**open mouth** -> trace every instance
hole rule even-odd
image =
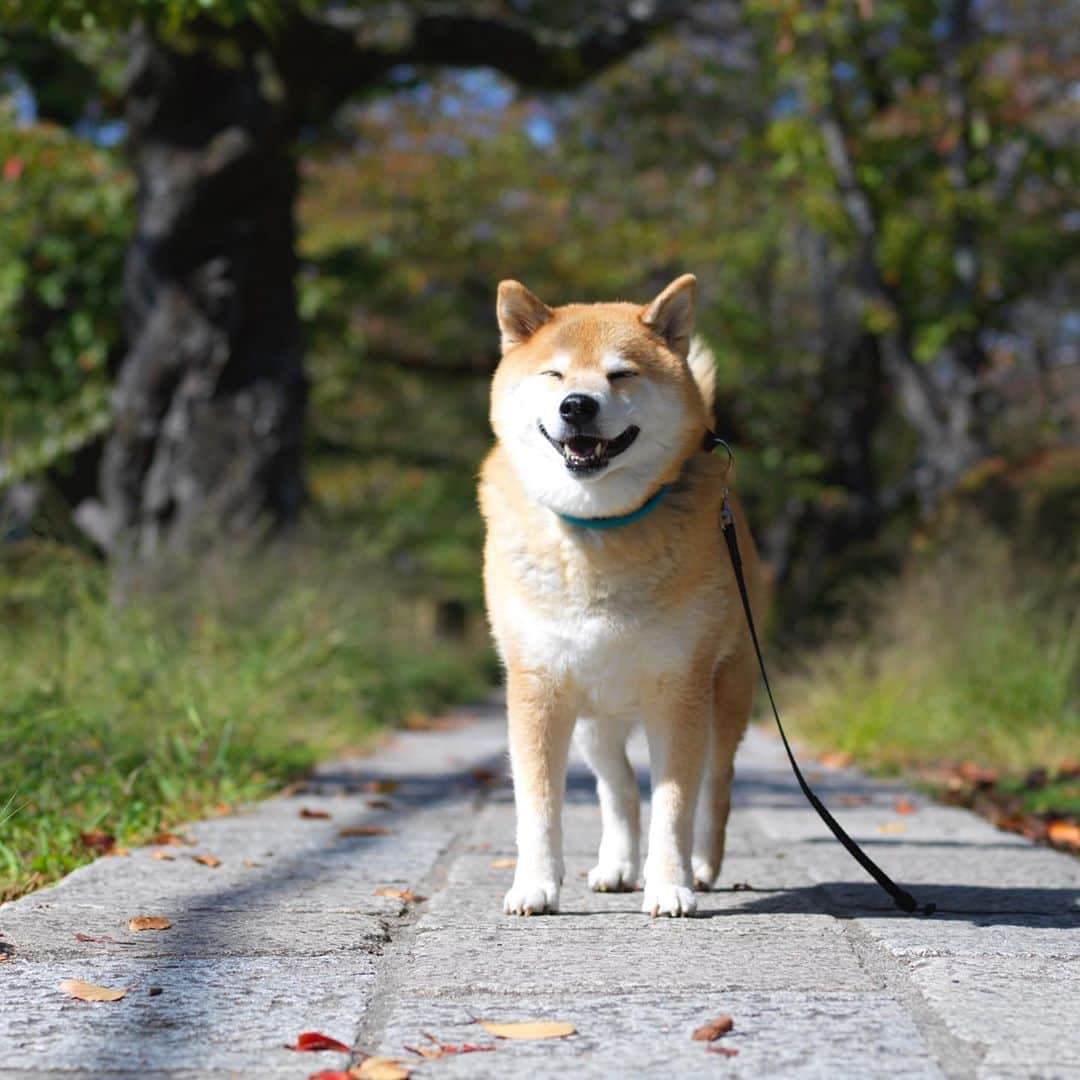
[[[595,436],[575,435],[564,441],[555,440],[540,423],[539,429],[544,436],[562,456],[568,470],[575,473],[589,473],[596,472],[606,467],[612,459],[625,451],[635,440],[639,432],[639,427],[630,426],[614,439],[606,440]]]

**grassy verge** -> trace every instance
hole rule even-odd
[[[967,543],[964,549],[917,559],[903,579],[853,606],[861,612],[860,622],[805,658],[800,671],[788,678],[784,693],[796,733],[814,746],[838,751],[875,772],[904,773],[959,800],[1008,806],[1010,814],[1080,819],[1080,636],[1075,571],[1017,564],[1005,544],[983,537]]]
[[[62,875],[95,855],[80,836],[97,829],[128,846],[181,820],[212,813],[218,806],[261,797],[332,753],[363,745],[382,725],[480,693],[491,673],[484,641],[448,643],[433,638],[422,597],[408,593],[407,576],[360,555],[303,544],[236,566],[201,567],[200,585],[131,601],[121,609],[109,604],[103,568],[63,546],[38,543],[0,548],[0,898],[10,898]]]

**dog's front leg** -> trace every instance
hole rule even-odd
[[[646,729],[649,742],[652,788],[649,848],[644,871],[644,896],[642,910],[649,915],[689,916],[696,910],[691,863],[694,811],[703,766],[711,707],[708,680],[691,678],[677,691],[662,694],[646,712]]]
[[[534,672],[516,672],[511,668],[508,679],[509,740],[517,820],[517,864],[514,883],[504,899],[504,913],[524,915],[558,912],[560,887],[564,876],[562,844],[562,812],[568,753],[574,717],[561,687]]]

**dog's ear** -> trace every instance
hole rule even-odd
[[[530,338],[536,331],[553,317],[554,312],[522,284],[514,280],[504,280],[498,285],[497,302],[497,317],[501,335],[502,348],[504,352]]]
[[[697,280],[693,274],[684,274],[669,284],[642,312],[641,321],[661,337],[672,351],[685,360],[688,356],[693,325]]]

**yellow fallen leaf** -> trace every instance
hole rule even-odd
[[[165,930],[169,929],[172,924],[168,918],[157,916],[135,916],[130,919],[128,926],[129,931]]]
[[[889,822],[878,826],[879,833],[893,834],[897,834],[905,832],[907,828],[906,824],[902,822]]]
[[[513,858],[502,858],[493,860],[490,864],[492,868],[505,869],[516,867],[517,860]]]
[[[498,1038],[524,1040],[538,1040],[565,1037],[576,1033],[576,1028],[570,1022],[548,1021],[500,1022],[479,1021],[480,1025],[491,1034]]]
[[[410,1070],[394,1059],[383,1057],[368,1057],[362,1063],[349,1069],[349,1073],[358,1080],[406,1080],[410,1074]]]
[[[76,979],[65,979],[60,982],[59,987],[63,992],[79,1000],[91,1002],[111,1002],[119,1000],[125,997],[128,989],[111,988],[100,986]]]

